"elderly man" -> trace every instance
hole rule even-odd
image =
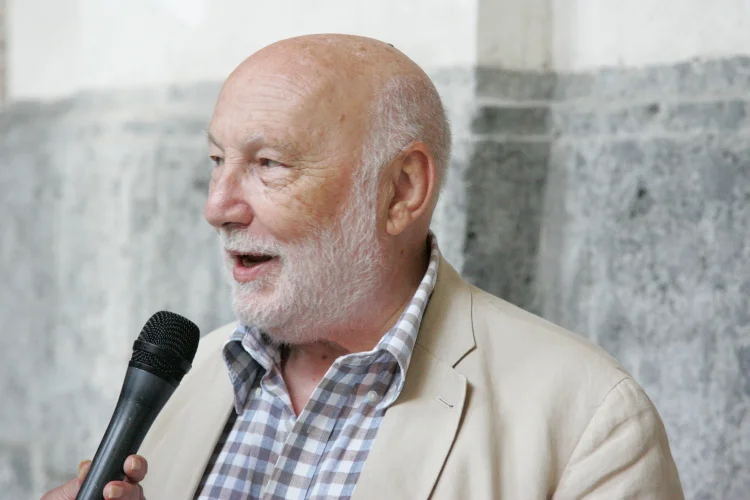
[[[239,321],[204,337],[193,368],[157,420],[137,456],[126,461],[127,481],[108,484],[105,497],[168,499],[466,499],[683,498],[662,421],[644,391],[613,359],[586,341],[465,283],[441,255],[429,225],[449,160],[450,130],[436,89],[421,69],[389,44],[354,36],[322,35],[283,40],[252,55],[231,74],[221,91],[209,129],[209,155],[213,163],[205,216],[219,233]],[[47,499],[72,499],[76,480],[47,494]]]

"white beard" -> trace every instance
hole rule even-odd
[[[287,344],[299,344],[319,341],[333,327],[354,326],[362,320],[361,311],[377,292],[382,274],[382,243],[378,240],[375,221],[376,207],[376,186],[359,185],[342,210],[342,215],[329,226],[314,230],[308,238],[292,244],[283,244],[274,239],[255,237],[243,230],[220,230],[219,235],[232,289],[233,309],[240,323],[260,329],[276,342]],[[241,253],[256,253],[277,256],[276,269],[249,283],[239,283],[232,278],[231,271],[234,261],[226,255],[225,249]]]

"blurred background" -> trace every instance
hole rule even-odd
[[[688,499],[750,499],[750,113],[750,2],[743,0],[383,0],[377,2],[276,0],[272,2],[223,0],[0,0],[0,78],[3,101],[0,127],[0,499],[32,499],[74,475],[79,460],[92,456],[111,414],[135,337],[152,312],[167,308],[191,318],[206,332],[232,319],[215,237],[201,216],[209,175],[204,133],[221,81],[248,54],[278,39],[316,31],[366,35],[390,42],[425,68],[442,94],[455,132],[455,154],[434,225],[445,255],[472,283],[590,338],[620,360],[651,395],[665,422]]]

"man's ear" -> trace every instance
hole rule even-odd
[[[386,191],[390,197],[387,201],[387,209],[386,229],[389,235],[397,235],[401,233],[414,221],[418,219],[432,208],[437,182],[437,172],[434,158],[428,146],[421,142],[413,142],[390,166],[386,177],[388,184]]]

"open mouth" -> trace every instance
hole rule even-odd
[[[257,254],[233,254],[236,262],[238,266],[247,268],[251,268],[263,263],[267,262],[273,259],[275,257],[271,255]]]

